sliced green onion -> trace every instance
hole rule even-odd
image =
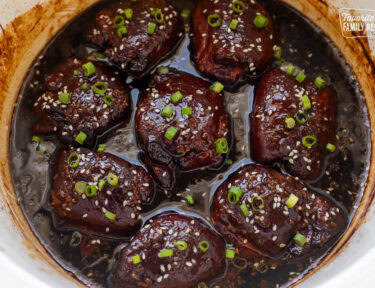
[[[39,145],[38,150],[38,152],[42,153],[42,154],[46,152],[47,150],[41,145]]]
[[[231,30],[235,31],[237,28],[237,26],[239,22],[237,19],[233,19],[230,24],[229,26]]]
[[[119,15],[118,15],[114,18],[113,22],[116,28],[118,28],[125,25],[125,21],[123,16]]]
[[[164,15],[161,10],[162,9],[153,9],[152,14],[154,17],[156,22],[160,24],[162,24],[164,21]]]
[[[168,105],[164,107],[161,113],[162,117],[167,118],[168,118],[172,117],[173,113],[173,108],[169,105]]]
[[[235,250],[231,249],[226,249],[226,258],[231,259],[233,259],[235,256]]]
[[[190,195],[189,194],[186,198],[187,201],[189,205],[194,205],[195,202],[193,197]]]
[[[183,9],[183,10],[181,14],[182,17],[184,18],[188,18],[190,15],[191,11],[187,9]]]
[[[242,203],[240,206],[240,208],[242,212],[246,217],[250,215],[250,213],[245,203]]]
[[[78,166],[80,162],[80,155],[78,153],[74,152],[70,153],[70,154],[67,159],[68,166],[73,168],[78,167]]]
[[[104,82],[96,82],[92,87],[93,92],[96,94],[104,95],[108,88],[108,84]]]
[[[210,245],[208,241],[202,241],[199,243],[199,247],[201,251],[205,252],[209,249]]]
[[[183,107],[181,111],[182,115],[191,115],[192,113],[192,108],[190,107]]]
[[[252,196],[251,201],[251,205],[253,210],[255,211],[259,211],[263,210],[264,206],[264,201],[262,197],[260,196]]]
[[[234,1],[232,5],[232,10],[237,13],[243,13],[245,9],[246,6],[244,2],[242,1]]]
[[[289,117],[285,119],[285,124],[288,129],[291,129],[295,127],[295,123],[296,124],[294,119],[290,117]]]
[[[158,257],[159,255],[159,258],[164,258],[173,256],[173,250],[171,249],[164,249],[160,250]]]
[[[174,138],[178,131],[179,130],[174,127],[169,127],[166,132],[164,136],[166,136],[164,137],[170,141]]]
[[[211,27],[218,27],[222,25],[222,20],[220,15],[218,14],[213,14],[209,15],[207,19],[208,23]]]
[[[307,122],[307,116],[306,114],[302,112],[299,112],[295,114],[295,118],[298,124],[303,124]]]
[[[76,136],[75,141],[80,144],[83,145],[83,144],[87,138],[87,136],[84,132],[80,131],[78,135]]]
[[[326,145],[326,149],[330,151],[331,152],[335,152],[336,148],[336,146],[330,143],[329,143]]]
[[[315,79],[314,83],[317,88],[321,89],[325,87],[326,85],[326,81],[322,78],[319,76]]]
[[[174,245],[178,250],[182,251],[186,250],[188,246],[187,242],[179,240],[180,241],[176,241],[174,244]]]
[[[273,63],[274,66],[279,67],[282,65],[283,60],[281,59],[279,60],[275,60]]]
[[[108,106],[112,106],[113,104],[113,98],[109,95],[105,95],[103,99],[104,103],[108,105]]]
[[[107,180],[110,185],[112,186],[116,186],[118,183],[118,176],[111,172],[109,172],[107,176]]]
[[[109,211],[106,211],[104,215],[105,215],[105,217],[112,221],[114,221],[116,218],[116,214],[113,213]]]
[[[258,14],[258,16],[257,14],[253,21],[254,25],[258,28],[263,28],[267,26],[269,21],[268,22],[268,18],[262,14]]]
[[[73,73],[74,76],[78,76],[79,75],[79,71],[78,70],[74,70]]]
[[[292,193],[293,194],[290,194],[287,201],[286,202],[286,206],[289,208],[293,208],[297,203],[299,199],[297,196]]]
[[[95,54],[95,58],[101,60],[108,58],[105,56],[107,55],[105,55],[101,53],[96,52]]]
[[[305,95],[301,97],[301,101],[303,105],[304,110],[308,110],[311,109],[312,105],[311,107],[311,102],[308,96]]]
[[[71,101],[71,93],[60,93],[59,96],[59,102],[63,104],[69,104]]]
[[[309,135],[302,138],[302,143],[305,147],[310,148],[314,145],[315,145],[317,141],[317,137],[313,135]]]
[[[82,67],[84,71],[84,76],[86,76],[87,77],[92,75],[95,74],[96,70],[96,69],[93,63],[92,62],[88,62],[84,64],[83,63]]]
[[[106,145],[104,144],[99,144],[97,151],[100,152],[104,152],[106,149]]]
[[[233,161],[231,159],[227,159],[226,162],[227,165],[229,165],[233,164]]]
[[[158,73],[162,75],[168,74],[169,72],[169,68],[165,66],[162,66],[158,68]]]
[[[131,20],[133,16],[133,10],[130,8],[128,8],[124,10],[125,16],[125,17],[127,20]]]
[[[87,185],[85,189],[85,195],[88,197],[92,197],[96,195],[97,193],[97,189],[95,185]]]
[[[83,83],[81,86],[82,91],[83,90],[86,90],[88,87],[87,83]]]
[[[141,262],[141,257],[138,255],[136,255],[132,257],[133,264],[137,264]]]
[[[307,240],[306,237],[298,232],[297,233],[294,237],[295,238],[293,238],[296,243],[300,246],[302,247],[306,244]]]
[[[210,89],[217,93],[221,93],[222,92],[224,88],[223,84],[220,83],[220,82],[217,82],[213,83],[210,87]]]
[[[282,48],[279,46],[275,46],[273,55],[276,60],[281,60],[282,52]]]
[[[227,140],[224,138],[220,138],[216,140],[216,149],[217,153],[221,154],[225,154],[229,152],[228,151],[229,149]]]
[[[243,194],[243,190],[238,187],[234,186],[233,186],[229,189],[228,194],[228,199],[229,203],[233,205],[237,204],[240,200]]]
[[[198,282],[197,288],[208,288],[208,286],[204,283],[206,282],[200,282],[199,284]]]
[[[128,31],[127,30],[126,26],[122,26],[117,28],[117,33],[119,37],[122,37],[127,34]]]
[[[39,143],[40,143],[44,141],[39,137],[37,136],[33,136],[32,138],[32,142]]]
[[[305,80],[306,76],[304,73],[305,72],[300,71],[302,72],[299,72],[295,78],[299,83],[301,83]]]
[[[293,75],[294,74],[296,70],[296,66],[292,65],[290,65],[286,68],[288,69],[286,70],[289,75]]]
[[[151,22],[149,23],[148,24],[147,31],[148,35],[152,35],[155,31],[156,27],[156,24],[152,22]]]
[[[75,183],[75,190],[79,195],[83,195],[81,194],[85,193],[86,189],[86,183],[82,181],[79,181]]]
[[[173,93],[171,97],[171,101],[175,104],[177,103],[183,98],[183,94],[179,91],[178,91],[174,93]]]
[[[100,181],[99,179],[98,188],[100,192],[102,190],[104,185],[105,185],[106,181],[107,180],[102,179]]]

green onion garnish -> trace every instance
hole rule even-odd
[[[141,262],[141,259],[139,255],[136,255],[132,257],[133,264],[137,264]]]
[[[289,208],[293,208],[297,203],[299,199],[297,196],[292,193],[292,195],[291,193],[287,201],[286,202],[286,206]]]
[[[119,15],[115,17],[113,21],[114,24],[116,28],[118,28],[125,25],[125,21],[123,16]]]
[[[171,101],[175,104],[177,103],[183,98],[183,94],[179,91],[178,91],[174,93],[173,93],[171,97]]]
[[[85,195],[88,197],[92,197],[96,195],[97,193],[97,189],[95,185],[87,185],[85,189]]]
[[[93,92],[96,94],[104,95],[108,88],[108,84],[104,82],[96,82],[92,87]]]
[[[210,245],[208,241],[202,241],[199,243],[199,247],[201,251],[205,252],[209,249]]]
[[[307,122],[307,116],[306,114],[302,112],[299,112],[295,114],[295,118],[298,124],[303,124]]]
[[[38,152],[42,153],[42,154],[46,152],[47,150],[41,145],[39,145],[38,150]]]
[[[102,190],[104,185],[105,185],[106,181],[107,180],[102,179],[100,181],[99,179],[98,188],[100,192]]]
[[[207,19],[208,23],[211,27],[218,27],[222,25],[222,20],[220,15],[218,14],[213,14],[209,15]]]
[[[96,71],[96,69],[93,63],[92,62],[88,62],[84,64],[83,63],[82,67],[84,71],[84,76],[88,77],[89,76],[93,75]]]
[[[113,98],[109,95],[105,95],[103,100],[105,104],[109,105],[107,106],[112,106],[113,104]]]
[[[269,21],[268,22],[268,18],[262,14],[258,14],[254,19],[253,21],[254,25],[258,28],[263,28],[267,26]]]
[[[83,145],[83,144],[87,138],[87,136],[84,132],[80,131],[78,135],[76,136],[75,141],[80,144]]]
[[[336,148],[336,146],[330,143],[329,143],[326,145],[326,149],[330,151],[331,152],[335,152]]]
[[[245,9],[245,7],[246,7],[244,2],[242,1],[234,1],[232,5],[232,10],[237,13],[243,13]]]
[[[88,87],[87,83],[83,83],[81,86],[82,91],[83,90],[86,90]]]
[[[239,22],[237,19],[233,19],[230,24],[229,26],[231,30],[235,31]]]
[[[273,55],[276,60],[281,60],[282,48],[279,46],[275,46]]]
[[[326,81],[322,78],[319,76],[315,79],[314,83],[317,88],[321,89],[325,87],[326,85]]]
[[[250,215],[250,213],[245,203],[242,203],[240,206],[240,208],[242,212],[246,217]]]
[[[79,71],[78,70],[74,70],[73,73],[74,76],[78,76],[79,75]]]
[[[259,211],[263,210],[264,206],[264,201],[262,197],[260,196],[252,196],[251,201],[251,205],[253,210],[255,211]]]
[[[234,186],[233,186],[229,189],[228,194],[228,200],[230,204],[235,205],[238,203],[243,194],[243,190],[238,187]]]
[[[294,119],[290,117],[289,117],[285,119],[285,124],[288,129],[291,129],[295,127],[295,123],[296,124]]]
[[[158,257],[159,255],[159,259],[160,258],[170,257],[173,256],[173,250],[171,249],[164,249],[160,250]]]
[[[85,193],[86,189],[86,183],[82,181],[79,181],[75,183],[75,190],[79,195],[83,195],[81,194]]]
[[[233,161],[231,159],[227,159],[226,162],[227,165],[229,165],[233,164]]]
[[[127,20],[131,20],[133,16],[133,10],[130,8],[124,10],[125,16],[125,17]]]
[[[122,26],[117,28],[117,33],[119,37],[123,37],[128,32],[126,26]]]
[[[69,104],[71,101],[71,93],[60,93],[59,96],[59,102],[63,104]]]
[[[174,127],[169,127],[166,132],[164,136],[166,136],[164,137],[170,141],[174,138],[178,131],[179,130]]]
[[[301,99],[301,101],[303,105],[304,110],[308,110],[311,109],[312,105],[311,107],[311,102],[308,96],[304,95],[306,96],[302,96]]]
[[[116,218],[116,214],[113,213],[109,211],[106,211],[104,215],[106,215],[104,216],[110,220],[114,221]]]
[[[206,282],[200,282],[199,284],[198,282],[197,288],[208,288],[208,286],[204,283]]]
[[[116,186],[118,183],[118,176],[111,172],[109,174],[108,172],[107,179],[108,183],[113,186]]]
[[[217,82],[213,83],[210,87],[210,89],[217,93],[221,93],[222,92],[224,88],[223,84],[220,83],[220,82]]]
[[[182,17],[184,18],[188,18],[190,15],[191,11],[187,9],[183,9],[183,10],[181,14]]]
[[[297,234],[293,237],[295,238],[293,238],[296,243],[302,247],[306,244],[307,240],[306,237],[301,234],[297,232]]]
[[[183,107],[181,111],[182,115],[191,115],[192,113],[192,108],[190,107]]]
[[[165,66],[162,66],[158,68],[158,73],[162,75],[168,74],[169,72],[169,68]]]
[[[164,107],[161,113],[162,117],[167,118],[168,118],[172,117],[173,113],[173,108],[170,106],[168,105]]]
[[[186,198],[187,201],[189,205],[194,205],[195,202],[193,197],[190,195],[189,194]]]
[[[148,24],[147,31],[148,35],[152,35],[155,31],[156,27],[156,24],[151,22],[149,23]]]
[[[78,167],[78,166],[80,162],[80,155],[75,152],[74,152],[70,153],[70,154],[67,159],[68,166],[73,168]]]
[[[294,74],[296,70],[296,66],[292,65],[290,65],[288,66],[286,72],[287,70],[288,75],[293,75]]]
[[[188,246],[187,242],[179,240],[180,241],[176,241],[174,244],[174,245],[178,250],[182,251],[186,250]]]
[[[106,149],[106,145],[104,144],[99,144],[97,151],[100,152],[104,152]]]
[[[220,138],[216,140],[216,149],[217,153],[221,154],[225,154],[229,152],[228,151],[229,149],[227,140],[224,138]]]
[[[235,256],[235,250],[231,249],[226,249],[226,258],[231,259],[233,259]]]
[[[164,21],[164,15],[161,10],[162,9],[153,9],[152,14],[154,17],[156,22],[160,24],[162,24]]]
[[[108,58],[105,56],[107,55],[101,54],[103,53],[96,52],[95,54],[95,58],[101,60]]]
[[[302,143],[305,147],[310,148],[314,145],[316,144],[317,140],[316,136],[312,135],[309,135],[302,138]]]
[[[299,83],[301,83],[305,80],[306,76],[304,73],[305,72],[300,71],[302,72],[299,72],[295,78]]]
[[[39,137],[37,136],[33,136],[32,138],[32,142],[39,143],[40,143],[44,141]]]

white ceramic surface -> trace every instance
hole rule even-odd
[[[339,287],[348,288],[357,287],[366,288],[375,287],[375,274],[373,267],[375,259],[375,208],[373,205],[367,215],[366,223],[354,234],[345,250],[338,256],[334,262],[323,268],[298,287],[317,287],[326,288]],[[5,205],[0,200],[0,222],[0,287],[55,288],[70,288],[77,287],[76,285],[58,275],[44,263],[30,256],[24,241],[20,238],[19,233],[12,225],[12,222],[7,210],[4,210]],[[44,1],[32,0],[0,0],[0,24],[4,27],[15,17],[23,13],[29,9],[34,5]],[[375,9],[375,0],[352,0],[348,1],[344,0],[329,1],[339,8],[350,8]],[[371,44],[375,49],[375,38]],[[0,190],[3,184],[0,178]]]

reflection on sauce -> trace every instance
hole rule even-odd
[[[58,262],[84,282],[105,286],[107,277],[116,256],[127,241],[104,239],[86,236],[78,231],[58,231],[53,227],[49,192],[51,181],[51,171],[55,163],[56,153],[62,146],[56,139],[50,138],[44,145],[48,152],[45,156],[35,152],[35,147],[31,143],[31,126],[37,121],[32,116],[30,106],[42,92],[40,84],[44,75],[62,59],[71,56],[81,58],[88,56],[92,49],[82,42],[95,13],[107,4],[103,2],[91,8],[67,26],[50,44],[43,53],[43,59],[38,59],[26,79],[15,113],[10,142],[10,155],[14,184],[25,214],[37,236]],[[309,188],[320,193],[328,193],[345,206],[352,216],[360,198],[365,181],[369,148],[369,131],[366,110],[356,82],[352,74],[331,43],[315,30],[303,19],[293,11],[275,2],[267,1],[266,5],[276,16],[284,58],[298,66],[305,69],[306,73],[321,73],[330,77],[338,93],[338,150],[326,164],[327,169],[326,176],[314,183],[309,183]],[[237,169],[244,163],[251,163],[248,136],[249,127],[248,118],[252,106],[254,85],[245,85],[235,92],[226,92],[225,97],[228,111],[232,116],[235,138],[235,150],[231,156],[234,164],[223,169],[219,174],[211,172],[188,175],[180,180],[175,190],[177,196],[161,193],[148,208],[149,212],[143,215],[144,220],[171,207],[175,210],[198,213],[205,219],[209,214],[210,197],[225,175]],[[287,265],[276,267],[266,267],[260,262],[243,270],[232,267],[228,272],[228,277],[236,280],[229,283],[238,283],[237,287],[275,287],[299,278],[319,261],[318,255],[303,265]],[[109,151],[133,163],[138,164],[138,151],[134,134],[134,114],[139,92],[138,87],[145,87],[150,79],[133,83],[132,97],[133,113],[126,122],[100,138],[98,143],[106,143]],[[198,75],[191,63],[188,49],[189,39],[187,34],[176,55],[164,63],[183,71]],[[196,204],[193,208],[181,201],[188,194],[193,194]],[[53,154],[48,162],[49,154]]]

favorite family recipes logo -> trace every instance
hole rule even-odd
[[[350,8],[341,8],[340,11],[340,20],[342,35],[347,38],[364,37],[375,37],[375,10],[358,9]]]

